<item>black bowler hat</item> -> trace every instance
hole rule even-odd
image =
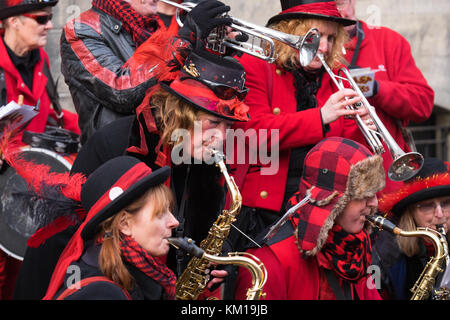
[[[8,18],[12,16],[18,15],[29,12],[36,11],[49,6],[55,6],[58,2],[58,0],[0,0],[0,20]]]
[[[382,196],[379,200],[379,209],[385,213],[392,213],[398,216],[402,215],[405,209],[410,205],[429,199],[450,195],[450,173],[448,168],[442,160],[435,158],[425,158],[423,166],[419,172],[412,178],[406,182],[403,187],[398,190]]]
[[[87,213],[86,223],[81,232],[81,237],[86,240],[95,236],[99,224],[117,213],[145,193],[150,188],[161,184],[167,180],[170,174],[170,168],[166,166],[154,171],[153,171],[144,163],[133,157],[127,156],[121,156],[110,160],[94,171],[83,186],[81,192],[81,202],[83,207]]]
[[[357,23],[354,20],[342,18],[336,6],[335,0],[281,0],[282,11],[277,15],[270,18],[267,24],[269,25],[281,20],[298,19],[306,19],[310,18],[317,19],[322,19],[336,22],[345,26],[347,26]]]
[[[182,100],[198,109],[222,118],[233,121],[249,121],[248,107],[243,101],[248,91],[245,85],[245,71],[242,65],[234,58],[227,56],[220,56],[201,49],[197,49],[192,51],[186,59],[183,66],[174,80],[170,84],[162,82],[161,85],[164,89]]]

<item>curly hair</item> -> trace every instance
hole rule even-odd
[[[343,54],[343,50],[344,45],[348,39],[348,35],[344,27],[337,23],[320,19],[291,19],[287,20],[282,20],[269,26],[275,30],[289,34],[298,35],[305,35],[310,29],[314,27],[320,30],[322,25],[329,24],[335,24],[337,28],[337,32],[332,51],[326,61],[330,66],[332,68],[337,66],[344,61]],[[278,41],[275,41],[275,51],[277,58],[275,63],[280,67],[287,69],[297,68],[300,66],[298,58],[298,52],[293,48],[288,45]]]
[[[182,136],[177,141],[173,141],[173,133],[178,129],[193,130],[195,121],[203,114],[207,114],[207,113],[195,108],[189,104],[176,97],[163,89],[158,89],[152,96],[150,100],[150,107],[156,110],[155,115],[157,121],[161,127],[161,139],[164,144],[173,145],[181,143]]]

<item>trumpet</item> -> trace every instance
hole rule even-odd
[[[326,62],[322,54],[318,52],[317,56],[339,90],[344,89],[343,81],[347,81],[350,85],[351,89],[355,91],[362,100],[353,106],[347,106],[347,108],[354,109],[364,107],[378,130],[371,130],[364,122],[359,115],[354,116],[359,128],[362,132],[368,144],[376,154],[381,154],[385,152],[383,145],[379,138],[380,137],[384,140],[391,154],[393,161],[388,171],[388,177],[394,181],[404,181],[411,178],[422,168],[424,160],[423,156],[417,152],[411,152],[405,153],[396,142],[384,125],[378,116],[375,110],[370,104],[351,75],[347,68],[343,67],[339,70],[336,76]],[[338,75],[343,72],[343,76]]]
[[[225,27],[219,27],[214,29],[207,38],[207,48],[224,54],[227,47],[256,57],[273,64],[276,59],[274,39],[288,45],[298,51],[299,55],[299,61],[302,66],[308,66],[316,55],[320,42],[320,34],[318,30],[314,28],[310,29],[304,36],[299,36],[288,34],[269,28],[263,27],[231,16],[232,22],[231,27],[233,31],[237,31],[249,36],[249,41],[245,42],[239,42],[226,36],[226,31]],[[180,18],[179,9],[189,12],[196,4],[188,2],[181,4],[168,0],[160,0],[160,1],[178,8],[176,14],[176,18],[179,25],[183,25]]]

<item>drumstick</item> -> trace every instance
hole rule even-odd
[[[21,106],[23,105],[24,100],[24,96],[23,95],[19,95],[18,100],[18,105]]]

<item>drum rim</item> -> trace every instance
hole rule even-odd
[[[21,148],[20,152],[28,151],[32,151],[41,152],[53,157],[61,161],[63,165],[67,167],[69,170],[70,171],[72,167],[72,165],[69,161],[59,154],[58,153],[51,150],[46,149],[42,148],[29,146],[26,146]]]
[[[25,146],[20,148],[21,149],[16,152],[20,153],[29,151],[38,153],[40,152],[45,154],[57,160],[70,171],[72,167],[72,164],[65,158],[61,155],[54,151],[42,148],[29,146]],[[0,243],[0,249],[8,255],[17,260],[22,261],[23,261],[24,257],[13,252],[9,249],[7,249],[4,245]]]

